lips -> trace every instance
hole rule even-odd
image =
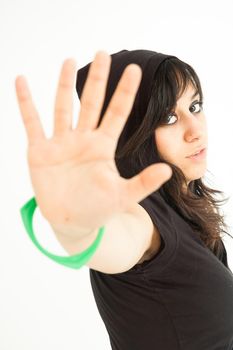
[[[187,157],[187,158],[191,157],[204,150],[206,148],[204,147],[197,149],[194,153],[188,156]]]

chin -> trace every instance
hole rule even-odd
[[[201,178],[205,175],[206,171],[205,169],[205,171],[200,171],[192,174],[188,174],[186,175],[185,173],[186,180],[187,178],[187,181],[188,185],[191,181],[197,180]]]

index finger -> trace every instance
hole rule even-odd
[[[16,93],[21,114],[23,120],[27,135],[29,143],[32,143],[39,139],[45,139],[45,135],[39,117],[38,113],[34,105],[30,92],[25,76],[18,76],[15,81]]]

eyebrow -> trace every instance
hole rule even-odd
[[[200,98],[200,94],[198,90],[197,89],[191,97],[190,100],[191,100],[198,95],[199,95]],[[177,106],[177,102],[176,101],[175,108]]]
[[[195,96],[199,95],[200,97],[199,91],[195,91],[193,95],[192,94],[191,98],[192,100]]]

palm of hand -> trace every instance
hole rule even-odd
[[[16,92],[21,113],[29,141],[28,154],[28,160],[32,183],[40,210],[50,223],[62,224],[69,222],[72,227],[95,228],[103,225],[110,216],[119,211],[123,211],[133,203],[137,202],[157,188],[172,175],[167,165],[152,165],[131,179],[125,179],[120,177],[114,161],[114,154],[118,139],[132,107],[141,78],[141,71],[139,67],[132,64],[126,67],[119,82],[99,127],[97,128],[99,116],[102,109],[110,66],[110,56],[102,53],[97,53],[89,71],[82,95],[77,128],[72,129],[72,94],[76,71],[76,67],[73,60],[66,60],[63,65],[60,76],[56,97],[54,119],[54,136],[50,139],[46,139],[38,114],[32,100],[30,92],[24,77],[17,77],[16,82]],[[153,176],[156,168],[157,176]]]

